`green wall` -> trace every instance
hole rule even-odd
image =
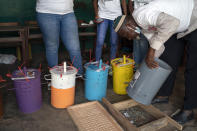
[[[0,22],[19,22],[22,26],[24,23],[24,21],[32,20],[36,20],[35,17],[35,12],[36,0],[0,0]],[[84,20],[87,22],[88,22],[94,18],[94,13],[93,9],[92,0],[74,0],[74,9],[77,19]],[[15,52],[15,48],[0,48],[0,53],[10,53]],[[38,51],[38,49],[39,49],[43,50],[43,46],[44,45],[40,45],[38,46],[32,47],[33,51]],[[91,37],[90,40],[87,40],[86,43],[89,43],[85,45],[92,45],[93,41]],[[91,46],[89,46],[86,48],[91,48]],[[0,35],[2,35],[1,33]]]
[[[0,22],[12,22],[17,21],[21,23],[22,24],[27,20],[35,20],[35,10],[36,0],[0,0]],[[94,18],[93,15],[94,17],[92,2],[92,0],[75,0],[75,13],[77,17],[77,19],[82,19],[86,21],[90,21],[89,20]]]
[[[31,20],[35,20],[35,12],[36,0],[0,0],[0,22],[20,22],[21,25],[23,25],[25,20],[26,21]],[[74,9],[77,19],[83,20],[87,22],[94,19],[94,12],[92,2],[92,0],[74,0]],[[89,39],[92,39],[85,42],[87,43],[91,43],[93,42],[92,38]],[[108,40],[106,40],[108,44],[109,43]],[[86,44],[89,45],[93,45],[91,44]],[[108,36],[106,37],[109,39]],[[89,46],[88,47],[89,49]]]
[[[36,0],[0,0],[0,22],[10,22],[17,21],[21,23],[23,23],[24,20],[31,20],[35,18],[35,4]]]
[[[93,7],[92,0],[75,0],[75,8],[74,6],[75,13],[78,19],[81,19],[86,21],[89,22],[89,21],[94,19],[94,12]]]

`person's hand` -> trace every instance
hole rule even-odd
[[[147,55],[145,59],[145,61],[147,65],[150,69],[155,68],[157,68],[159,66],[157,62],[155,62],[154,57],[155,53],[155,49],[154,49],[150,47],[148,51]]]
[[[103,22],[103,19],[98,16],[95,16],[95,18],[94,22],[98,24]]]
[[[96,14],[95,19],[101,18],[97,15]]]

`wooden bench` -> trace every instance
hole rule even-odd
[[[42,34],[39,27],[37,23],[37,21],[25,21],[25,27],[27,31],[26,42],[26,43],[28,47],[29,55],[29,59],[32,59],[32,55],[31,44],[32,41],[36,41],[36,43],[39,43],[38,40],[40,41],[42,38]]]
[[[19,60],[21,60],[21,56],[20,49],[21,46],[22,54],[22,60],[23,62],[27,62],[27,53],[28,55],[26,48],[25,35],[26,37],[26,31],[24,27],[20,26],[19,25],[17,22],[10,22],[6,23],[0,23],[0,33],[14,33],[14,32],[18,35],[14,36],[16,35],[13,36],[11,35],[0,37],[0,46],[3,47],[17,47],[17,56]]]
[[[93,50],[92,52],[93,56],[94,56],[96,48],[96,43],[97,33],[96,29],[97,31],[96,27],[96,24],[81,25],[81,23],[78,23],[79,32],[79,36],[82,46],[82,51],[86,52],[85,51],[85,47],[87,40],[89,37],[93,37],[94,40],[93,45]],[[88,29],[89,29],[92,28],[92,31],[88,31]]]
[[[95,24],[85,25],[81,25],[80,22],[78,26],[79,30],[79,37],[82,44],[82,51],[86,50],[85,49],[85,44],[87,40],[87,37],[94,37],[93,53],[94,55],[96,44],[96,37],[97,35],[96,30],[96,26]],[[28,43],[27,46],[28,44],[29,53],[29,57],[32,58],[31,50],[31,46],[30,41],[40,39],[42,39],[42,35],[41,32],[39,32],[40,28],[39,27],[36,21],[26,21],[25,24],[27,31],[27,38],[26,42]],[[87,31],[87,29],[90,29],[88,28],[93,28],[93,31]],[[38,32],[38,33],[32,33],[33,30],[37,30]]]

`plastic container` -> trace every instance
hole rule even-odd
[[[28,69],[24,68],[23,71],[18,70],[12,73],[12,78],[14,81],[14,87],[16,94],[16,98],[19,108],[20,111],[24,113],[31,113],[36,111],[39,110],[42,105],[42,98],[41,87],[40,76],[40,72],[36,69]],[[27,76],[31,76],[27,74],[33,73],[32,78],[26,77],[28,78],[24,79],[24,74]]]
[[[0,88],[0,120],[3,116],[3,99],[2,92],[2,88]]]
[[[102,63],[102,60],[99,61],[101,62],[92,62],[86,63],[84,67],[85,67],[86,70],[85,75],[85,98],[89,100],[97,100],[101,101],[103,97],[106,97],[107,84],[108,76],[109,65],[105,64]]]
[[[163,61],[159,59],[155,59],[155,60],[159,65],[159,67],[157,68],[152,69],[148,68],[144,60],[141,65],[137,71],[135,73],[133,80],[132,80],[127,88],[128,95],[136,101],[142,104],[147,105],[151,104],[151,102],[154,97],[171,72],[172,70],[172,69],[168,64]]]
[[[58,108],[65,108],[69,106],[74,104],[75,90],[75,82],[77,71],[77,70],[75,67],[71,66],[66,66],[66,65],[65,61],[63,66],[56,66],[50,70],[51,75],[51,79],[47,79],[46,76],[48,75],[45,75],[45,79],[47,80],[51,80],[51,103],[53,107]]]
[[[111,61],[112,68],[113,74],[113,89],[116,94],[124,95],[127,94],[126,90],[126,86],[127,87],[129,82],[132,80],[133,74],[134,60],[130,59],[131,58],[126,58],[125,54],[123,57],[124,58],[117,58]]]
[[[69,106],[74,104],[74,103],[75,87],[70,88],[66,89],[60,89],[54,88],[52,85],[51,87],[51,104],[56,108],[65,108]]]

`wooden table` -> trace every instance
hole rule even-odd
[[[25,49],[27,48],[26,41],[26,29],[22,26],[0,26],[0,32],[18,32],[19,36],[14,36],[4,37],[0,37],[0,46],[5,46],[3,47],[10,46],[21,46],[22,48],[22,58],[23,62],[26,62],[27,63],[28,54],[28,50]]]

